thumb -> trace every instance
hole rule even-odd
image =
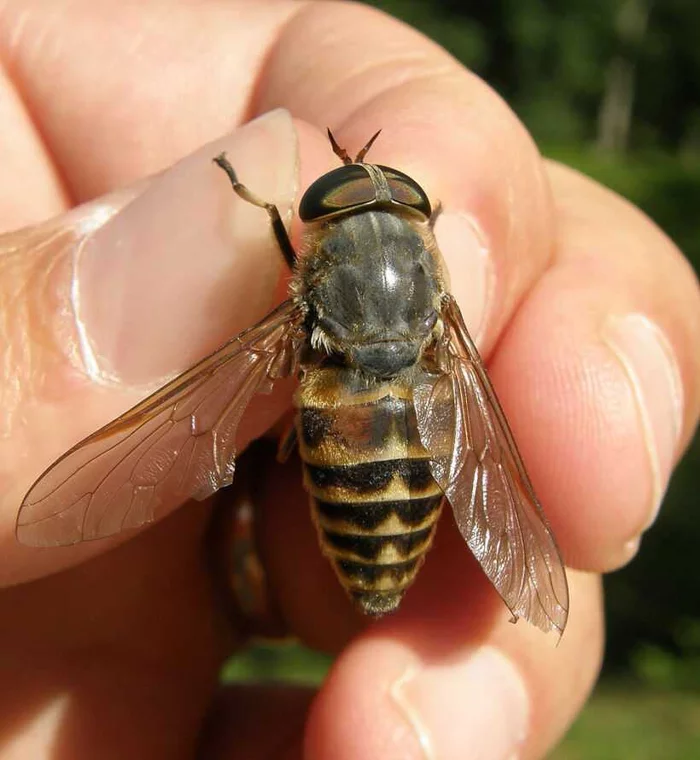
[[[0,323],[2,372],[0,376],[0,550],[4,559],[0,572],[1,586],[55,571],[114,545],[109,541],[49,550],[28,549],[15,542],[14,529],[19,503],[34,479],[67,448],[127,409],[165,381],[265,314],[284,266],[263,211],[237,200],[226,178],[210,159],[225,150],[244,181],[260,196],[278,205],[283,218],[289,214],[297,186],[296,133],[289,113],[280,110],[269,113],[189,157],[161,175],[81,207],[48,222],[0,237]],[[246,438],[261,434],[274,420],[285,404],[282,398],[277,406],[267,403]]]

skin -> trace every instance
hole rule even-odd
[[[0,2],[1,117],[0,224],[5,231],[36,225],[0,239],[0,546],[0,758],[377,758],[541,757],[559,740],[582,706],[598,673],[603,642],[600,573],[620,567],[635,554],[673,468],[696,427],[700,397],[700,300],[695,276],[673,243],[634,207],[581,175],[543,160],[518,119],[486,85],[417,33],[368,7],[334,2],[5,2]],[[18,545],[13,535],[18,505],[34,478],[62,451],[231,336],[263,316],[284,291],[285,270],[261,211],[240,202],[209,159],[226,149],[243,182],[286,214],[311,180],[337,164],[322,133],[327,125],[352,154],[381,126],[384,130],[368,158],[413,175],[446,210],[436,229],[456,296],[483,354],[570,570],[571,616],[560,645],[522,622],[514,627],[445,513],[433,551],[398,614],[370,625],[352,609],[318,549],[295,460],[280,466],[264,451],[253,459],[257,538],[272,602],[283,625],[307,644],[339,655],[320,691],[263,687],[219,690],[216,673],[224,657],[245,641],[246,621],[222,605],[210,572],[210,503],[191,504],[139,534],[61,549],[39,550]],[[239,430],[240,448],[272,427],[289,407],[290,387],[256,403]],[[273,115],[240,129],[249,119],[278,108]],[[300,245],[300,225],[294,221],[291,238]]]

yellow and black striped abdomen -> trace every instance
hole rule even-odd
[[[395,609],[415,576],[431,544],[442,501],[442,495],[430,472],[427,456],[419,441],[413,411],[406,388],[391,382],[377,383],[364,390],[352,390],[344,368],[323,368],[308,372],[297,394],[299,444],[304,466],[304,483],[311,496],[312,508],[323,551],[330,559],[343,585],[368,615],[382,615]]]

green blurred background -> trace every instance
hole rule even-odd
[[[438,42],[500,92],[535,136],[543,152],[591,175],[638,204],[677,242],[698,272],[700,262],[700,0],[389,0],[370,3],[411,24]],[[606,578],[607,650],[602,677],[594,696],[562,746],[551,756],[560,760],[595,760],[700,758],[700,572],[696,566],[700,550],[700,442],[697,438],[672,480],[658,524],[644,537],[639,556],[625,569]],[[328,660],[301,650],[260,647],[230,662],[226,675],[235,679],[264,678],[316,681],[322,676]]]

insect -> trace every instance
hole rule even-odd
[[[255,394],[268,391],[278,378],[298,374],[294,436],[303,462],[304,479],[321,544],[343,586],[363,611],[376,617],[395,610],[414,578],[432,541],[443,502],[450,503],[461,535],[515,618],[522,617],[545,631],[563,632],[568,615],[568,587],[562,561],[484,366],[453,297],[447,292],[441,259],[433,233],[434,214],[426,192],[411,178],[397,169],[363,162],[377,132],[353,160],[328,132],[332,147],[344,164],[317,179],[300,199],[299,216],[306,226],[302,252],[297,256],[276,207],[258,198],[240,182],[224,154],[213,160],[226,172],[237,196],[267,211],[278,246],[293,272],[288,299],[265,317],[130,410],[73,447],[42,474],[23,499],[16,530],[20,542],[42,546],[63,545],[105,537],[153,521],[161,504],[203,498],[231,482],[234,473],[236,432],[242,414]]]

